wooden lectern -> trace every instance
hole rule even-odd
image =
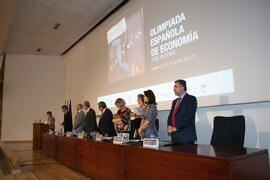
[[[49,125],[42,123],[33,123],[33,149],[39,150],[41,149],[42,141],[42,133],[46,133],[49,132]]]

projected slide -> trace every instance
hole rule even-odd
[[[108,49],[108,58],[109,64],[108,77],[108,81],[112,82],[124,79],[144,73],[144,60],[145,62],[144,54],[143,21],[143,11],[142,9],[127,18],[123,17],[121,21],[110,29],[107,33]]]
[[[212,95],[222,94],[229,93],[233,93],[234,91],[233,73],[232,69],[229,69],[218,72],[211,73],[199,76],[188,78],[186,80],[188,84],[188,92],[198,97]],[[137,94],[143,94],[144,91],[150,89],[156,94],[157,102],[168,101],[173,101],[176,97],[173,91],[174,81],[170,81],[172,82],[168,82],[160,84],[137,89],[105,96],[98,98],[98,102],[102,101],[106,102],[108,107],[115,107],[114,103],[116,99],[120,97],[124,99],[128,105],[133,105],[137,104]]]
[[[255,2],[243,0],[233,0],[223,1],[207,0],[203,1],[173,0],[168,1],[160,0],[137,0],[129,2],[106,20],[97,31],[89,47],[98,53],[88,53],[87,59],[96,59],[97,66],[91,67],[91,75],[103,73],[94,79],[98,85],[89,87],[85,96],[92,97],[91,101],[105,101],[109,107],[115,107],[114,103],[115,99],[120,97],[125,99],[128,105],[135,105],[137,95],[148,89],[152,89],[156,95],[159,109],[169,109],[172,101],[175,97],[173,90],[174,80],[183,79],[187,80],[188,93],[197,97],[199,107],[262,101],[270,100],[269,87],[262,79],[270,75],[270,53],[268,49],[270,40],[270,26],[269,22],[270,12],[266,7],[270,7],[270,1],[259,0]],[[99,49],[104,50],[100,53]]]
[[[190,51],[187,53],[176,53],[180,51],[200,39],[197,31],[191,28],[184,26],[186,22],[192,21],[186,17],[184,12],[176,13],[172,16],[165,19],[159,23],[151,26],[148,30],[144,29],[143,20],[143,7],[140,10],[128,17],[124,17],[107,32],[109,69],[108,72],[108,82],[110,83],[122,80],[143,74],[146,70],[148,73],[169,69],[180,65],[179,64],[194,60],[198,58],[195,51]],[[197,76],[190,79],[191,84],[189,90],[191,92],[198,96],[215,95],[215,94],[230,93],[234,91],[232,70],[227,71],[221,71],[207,75]],[[122,97],[127,101],[127,105],[133,105],[137,103],[136,98],[137,94],[142,93],[147,89],[152,89],[155,93],[157,97],[157,102],[168,101],[174,100],[175,96],[172,90],[174,81],[170,81],[155,85],[131,90],[125,92],[99,97],[97,101],[105,101],[109,107],[114,107],[114,102],[118,97]],[[226,82],[221,86],[215,89],[215,82]],[[229,87],[229,89],[220,89],[225,86]],[[142,35],[146,32],[146,38]],[[143,45],[147,43],[147,48]],[[147,59],[147,64],[145,61]]]

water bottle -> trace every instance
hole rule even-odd
[[[62,128],[60,128],[60,130],[59,135],[62,136]]]
[[[95,142],[96,138],[96,131],[93,131],[92,134],[92,140],[94,140]]]
[[[154,133],[152,132],[150,135],[150,139],[154,139],[155,137]]]
[[[123,135],[121,131],[119,134],[119,137],[123,137]]]
[[[86,131],[82,130],[82,136],[84,140],[85,138],[85,132]]]
[[[74,132],[74,136],[77,137],[77,130],[75,128]]]

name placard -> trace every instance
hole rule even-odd
[[[101,142],[103,140],[103,136],[102,135],[97,133],[96,136],[96,141]]]
[[[113,140],[113,144],[122,144],[124,140],[124,138],[119,136],[114,136]]]
[[[159,149],[159,140],[157,139],[148,138],[144,138],[143,143],[143,147],[155,149]]]

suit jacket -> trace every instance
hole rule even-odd
[[[96,115],[95,111],[94,111],[91,107],[86,115],[85,120],[85,130],[88,136],[89,135],[91,134],[89,133],[97,130]]]
[[[67,111],[64,115],[64,122],[61,124],[64,125],[64,132],[72,131],[73,127],[72,122],[72,117],[71,112]]]
[[[116,136],[116,134],[113,122],[112,123],[113,115],[110,109],[106,108],[106,109],[102,115],[101,115],[99,123],[99,133],[103,135],[104,136],[106,132],[109,136],[110,137]]]
[[[186,93],[179,105],[175,115],[175,123],[177,131],[172,133],[172,139],[173,143],[188,143],[196,140],[197,138],[195,126],[195,116],[197,108],[197,101],[196,97],[193,96]],[[172,105],[170,113],[168,119],[168,126],[172,126],[172,116],[178,99],[175,99],[172,103]]]
[[[85,123],[85,112],[82,110],[76,114],[74,122],[74,129],[77,130],[78,133],[82,132],[83,129],[84,131]]]

